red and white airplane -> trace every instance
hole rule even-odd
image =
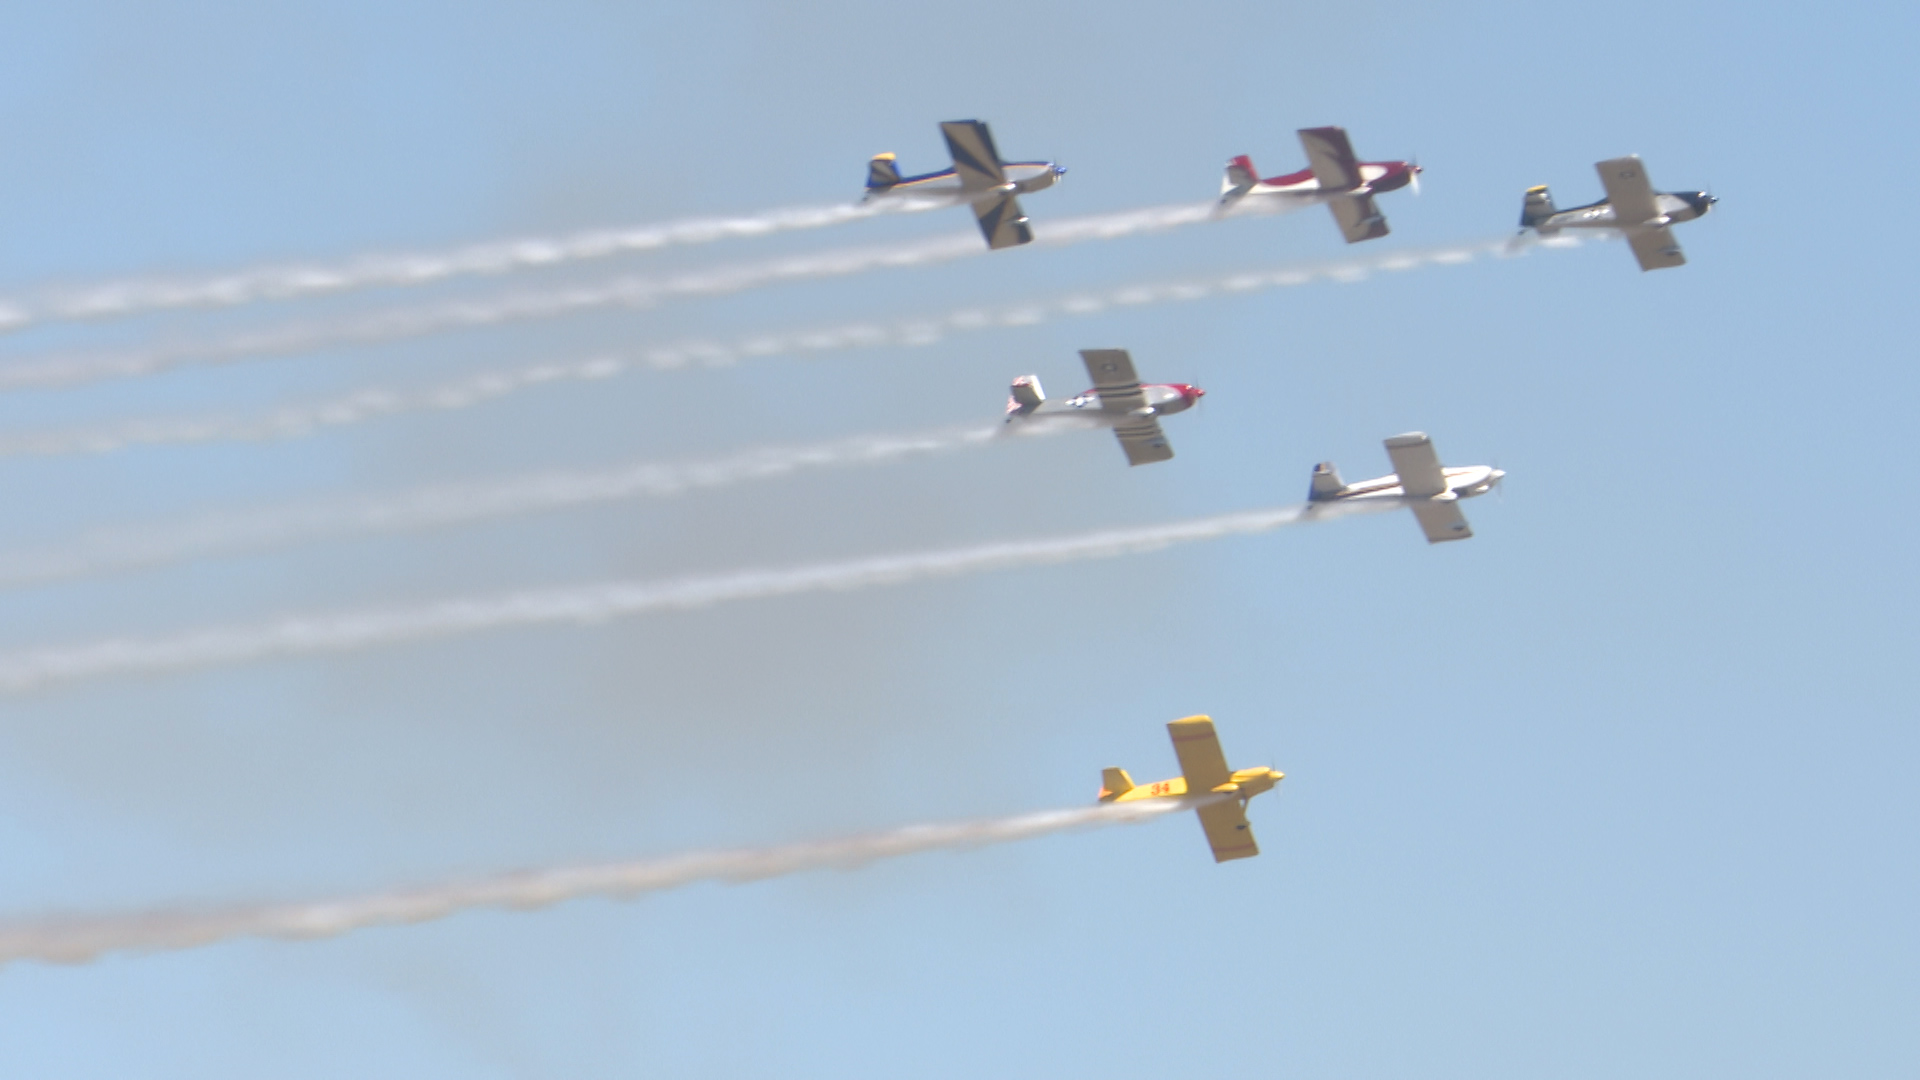
[[[1222,209],[1230,209],[1246,197],[1267,197],[1323,202],[1328,206],[1348,243],[1384,237],[1390,231],[1372,196],[1412,185],[1417,194],[1420,166],[1405,161],[1358,162],[1344,128],[1322,127],[1297,131],[1310,163],[1307,170],[1261,180],[1248,156],[1237,156],[1227,164],[1221,199]]]
[[[1006,423],[1026,425],[1112,426],[1131,466],[1168,460],[1174,455],[1157,421],[1158,416],[1186,411],[1206,392],[1190,384],[1141,384],[1128,352],[1121,349],[1091,349],[1079,351],[1095,386],[1077,396],[1055,403],[1047,402],[1037,375],[1027,375],[1014,379],[1006,409]]]

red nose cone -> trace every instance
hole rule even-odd
[[[1189,403],[1193,403],[1205,395],[1206,391],[1198,387],[1186,384],[1181,384],[1180,390]]]

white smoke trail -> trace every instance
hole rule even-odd
[[[114,353],[49,355],[0,367],[0,391],[50,387],[155,374],[188,365],[217,364],[328,347],[393,341],[441,332],[618,308],[650,308],[672,300],[723,295],[774,284],[852,275],[878,269],[902,268],[986,254],[989,250],[976,232],[896,245],[841,249],[655,278],[630,276],[592,285],[444,303],[437,306],[390,310],[366,316],[243,332],[224,339],[159,346]],[[1213,203],[1173,205],[1061,220],[1036,228],[1035,245],[1051,246],[1122,237],[1216,220]]]
[[[746,359],[867,347],[924,347],[964,333],[1035,325],[1059,318],[1092,316],[1112,310],[1249,293],[1326,281],[1357,282],[1379,271],[1404,271],[1426,266],[1463,265],[1482,257],[1515,255],[1540,247],[1557,249],[1578,246],[1578,241],[1563,238],[1516,247],[1506,238],[1323,262],[1295,264],[1204,279],[1140,284],[1019,303],[998,309],[964,308],[938,316],[761,333],[730,340],[686,340],[628,353],[613,353],[484,372],[438,385],[412,388],[371,387],[338,397],[287,406],[262,415],[135,419],[115,424],[0,435],[0,456],[112,452],[129,446],[285,439],[411,412],[463,409],[536,387],[610,378],[641,370],[666,370],[697,366],[727,366]]]
[[[112,638],[88,644],[34,649],[0,656],[0,692],[25,692],[64,682],[123,675],[197,669],[281,657],[343,652],[514,627],[595,623],[614,618],[822,591],[842,591],[1007,568],[1149,552],[1181,543],[1268,531],[1302,522],[1390,507],[1344,504],[1312,510],[1301,505],[1061,538],[996,543],[972,547],[771,570],[754,570],[660,581],[617,581],[439,601],[413,606],[294,615],[256,624],[219,626],[144,639]]]
[[[258,267],[203,277],[115,281],[54,292],[39,298],[0,299],[0,333],[48,321],[99,320],[181,308],[236,306],[260,301],[289,300],[372,288],[418,286],[461,276],[493,275],[722,240],[828,227],[883,214],[921,211],[951,205],[942,200],[894,200],[875,203],[780,208],[741,216],[695,219],[645,226],[477,244],[439,252],[364,256],[335,263]]]
[[[583,897],[624,898],[706,882],[740,883],[823,869],[851,870],[879,860],[944,849],[968,849],[1029,839],[1059,832],[1137,823],[1175,811],[1195,808],[1222,797],[1204,796],[1092,806],[954,823],[919,825],[847,838],[750,849],[693,853],[641,861],[540,870],[354,897],[245,906],[159,909],[107,915],[52,916],[0,922],[0,965],[23,960],[82,964],[110,952],[184,949],[242,938],[320,939],[376,926],[421,923],[477,908],[537,909]]]
[[[788,475],[801,470],[874,464],[985,445],[1009,429],[1023,435],[1051,434],[1056,428],[995,425],[892,435],[866,435],[810,445],[760,447],[718,459],[682,462],[639,462],[605,469],[539,473],[427,487],[382,496],[324,500],[221,512],[178,522],[148,522],[99,530],[39,549],[0,552],[0,588],[156,566],[190,559],[351,536],[425,529],[636,498],[658,497]]]

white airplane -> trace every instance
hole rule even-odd
[[[1037,375],[1026,375],[1013,380],[1004,418],[1008,424],[1035,425],[1063,423],[1075,426],[1112,426],[1131,466],[1164,461],[1174,456],[1156,418],[1183,411],[1193,406],[1206,391],[1189,384],[1141,384],[1128,351],[1120,349],[1092,349],[1079,351],[1095,387],[1077,396],[1055,403],[1047,402]]]
[[[1220,200],[1224,211],[1245,198],[1276,198],[1325,202],[1349,244],[1382,237],[1390,232],[1385,219],[1374,202],[1373,195],[1412,186],[1417,194],[1419,166],[1406,161],[1358,162],[1345,130],[1339,127],[1302,128],[1297,133],[1309,160],[1308,170],[1261,180],[1248,156],[1237,156],[1228,162]]]
[[[1458,500],[1486,493],[1502,481],[1504,471],[1486,466],[1442,467],[1426,433],[1414,432],[1385,439],[1384,444],[1396,473],[1350,485],[1343,483],[1332,462],[1322,462],[1313,469],[1308,499],[1310,510],[1317,506],[1390,500],[1410,508],[1430,543],[1467,539],[1473,534],[1460,509]]]
[[[1597,162],[1596,166],[1607,197],[1590,205],[1561,210],[1556,208],[1546,185],[1529,188],[1524,196],[1521,231],[1532,230],[1542,236],[1551,236],[1566,228],[1609,228],[1623,233],[1643,271],[1684,265],[1684,255],[1668,226],[1704,216],[1718,199],[1704,191],[1663,193],[1654,191],[1637,155]]]
[[[895,198],[971,205],[991,250],[1030,243],[1032,232],[1015,196],[1043,190],[1058,182],[1067,170],[1050,162],[1005,162],[1000,159],[987,125],[977,120],[944,122],[940,125],[954,163],[949,170],[902,178],[892,152],[871,158],[864,201]]]

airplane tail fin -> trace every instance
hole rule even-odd
[[[1309,503],[1324,501],[1335,497],[1346,487],[1332,462],[1323,462],[1316,465],[1312,474],[1308,499]]]
[[[869,165],[869,176],[866,185],[868,189],[882,189],[890,187],[900,182],[901,177],[896,164],[896,155],[892,153],[883,153],[871,159]]]
[[[1536,228],[1557,211],[1547,186],[1530,187],[1525,194],[1520,224],[1521,229]]]
[[[1036,410],[1044,401],[1044,392],[1037,375],[1027,375],[1016,378],[1012,383],[1006,410],[1006,417],[1009,421],[1018,416],[1025,416]]]
[[[1102,787],[1098,797],[1101,802],[1114,801],[1135,787],[1128,773],[1122,768],[1110,767],[1102,770]]]
[[[1249,157],[1244,154],[1231,159],[1226,166],[1222,189],[1223,198],[1244,194],[1260,181]]]

